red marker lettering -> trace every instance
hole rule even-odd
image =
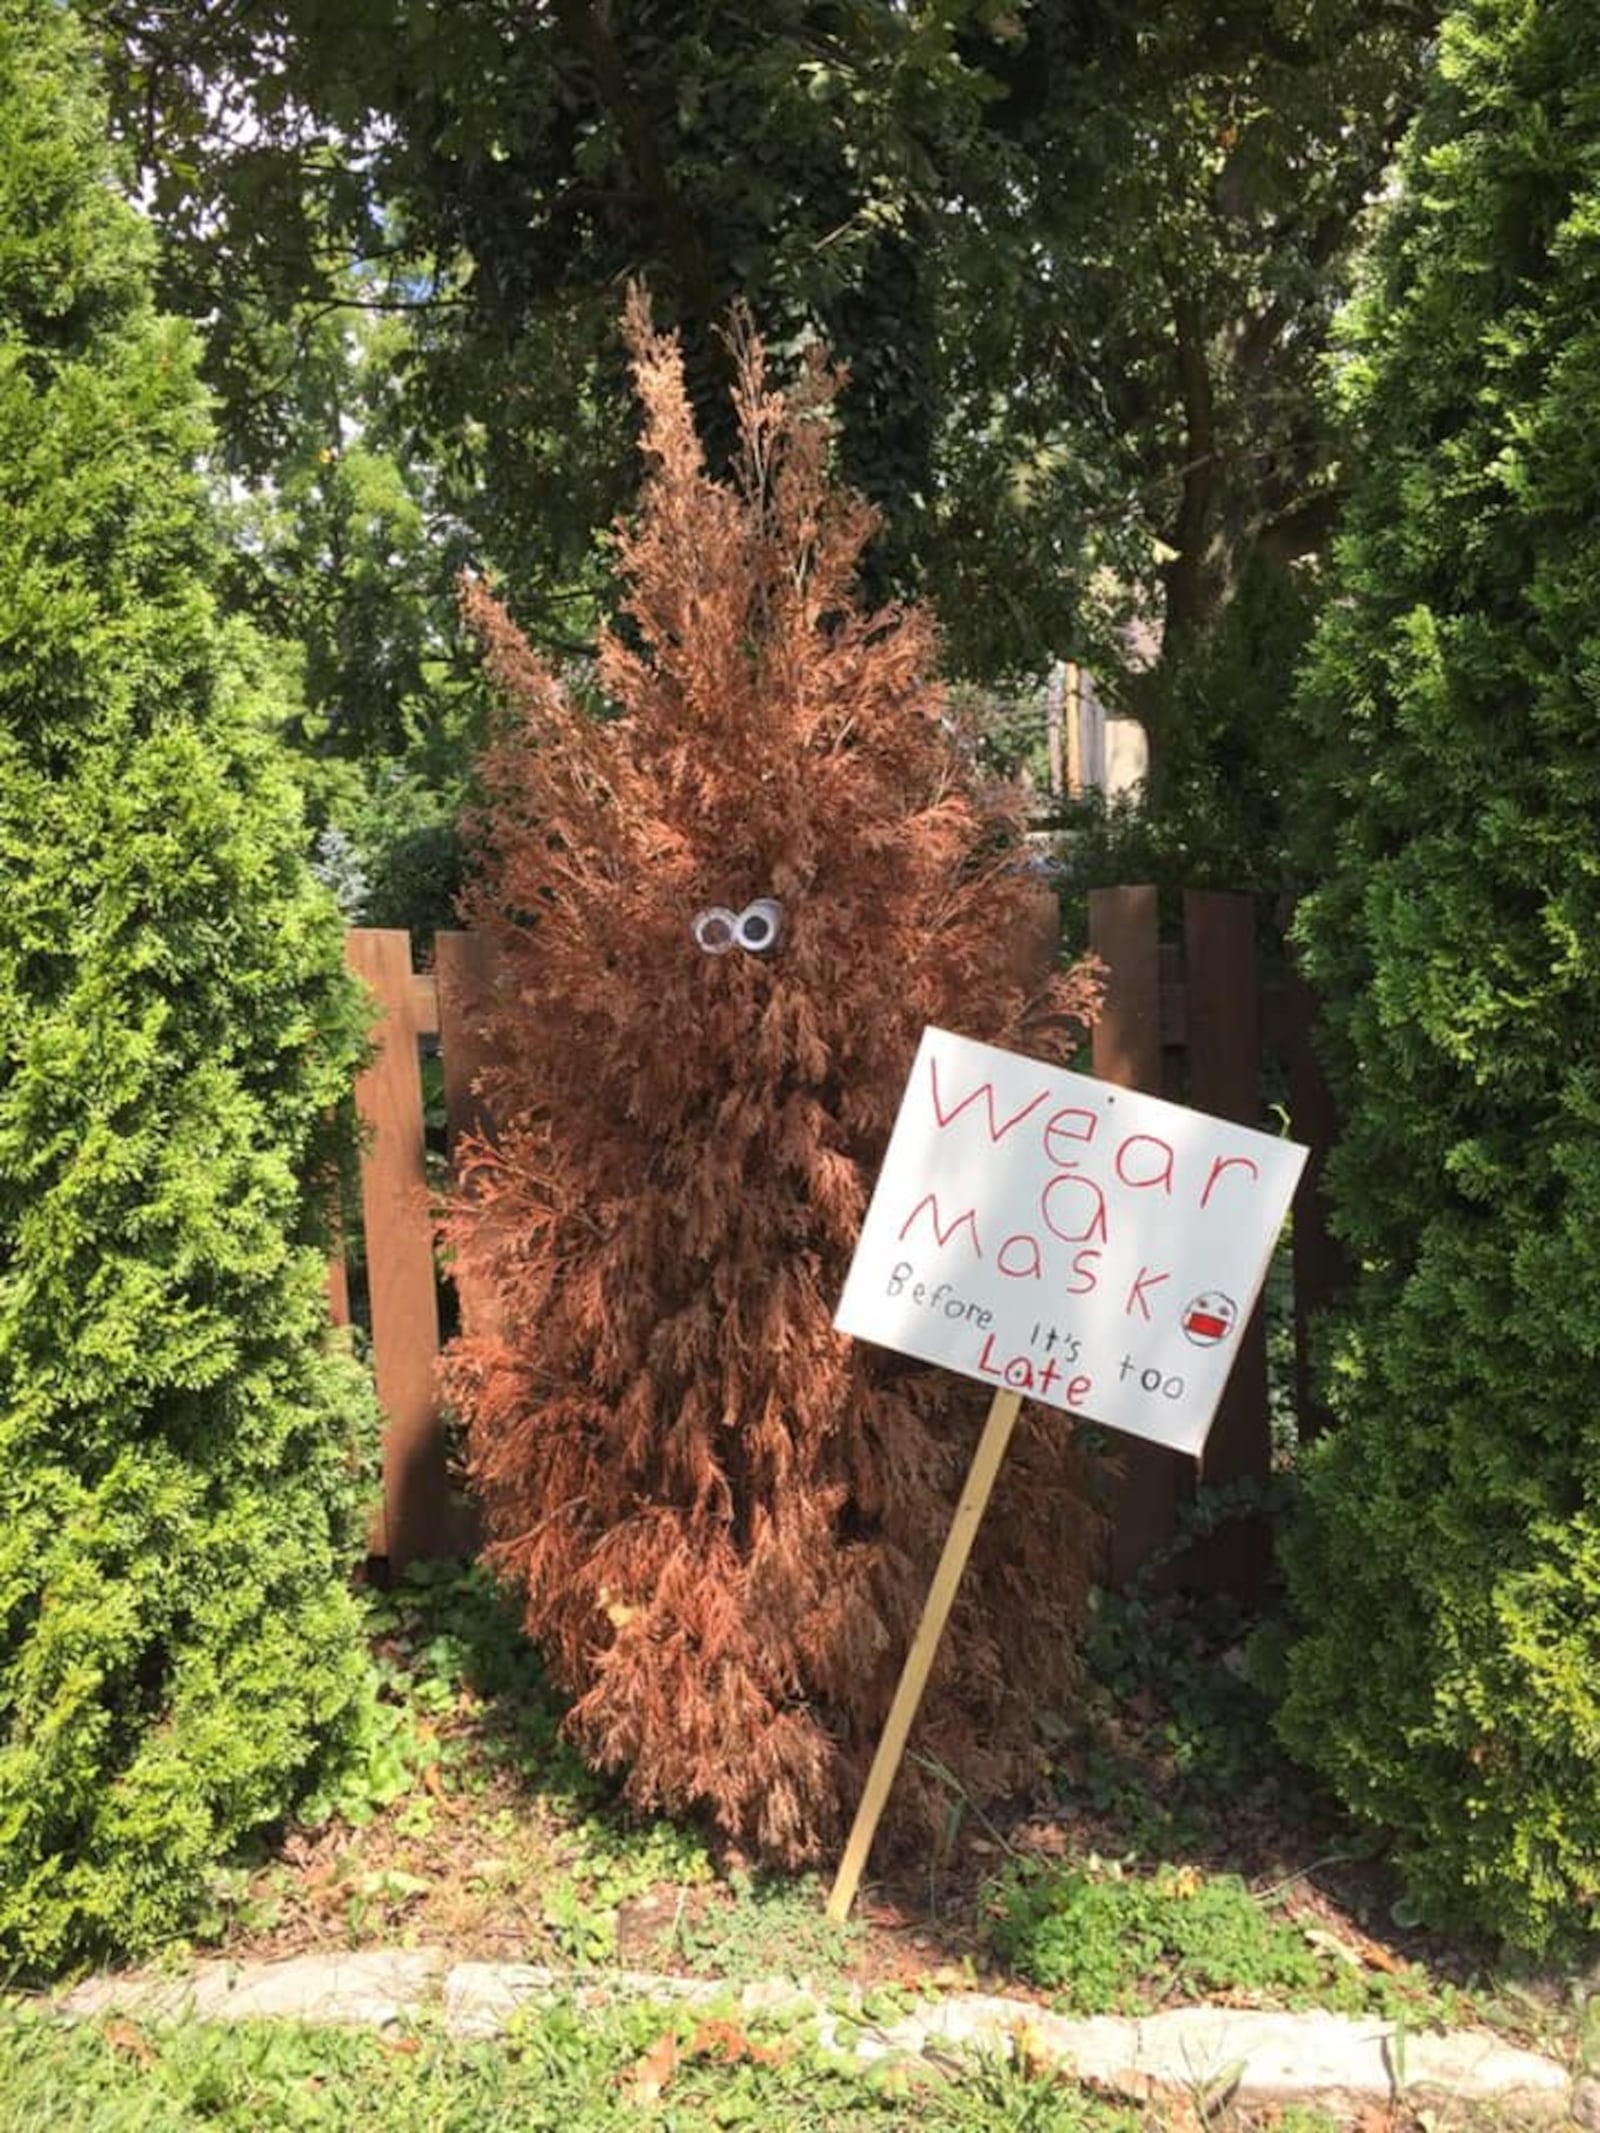
[[[1141,1265],[1139,1274],[1131,1285],[1125,1305],[1125,1315],[1132,1315],[1136,1306],[1145,1321],[1150,1322],[1152,1315],[1145,1297],[1145,1291],[1171,1278],[1165,1273],[1156,1274]]]
[[[902,1243],[920,1215],[926,1210],[929,1214],[939,1247],[946,1246],[963,1226],[969,1227],[971,1246],[976,1257],[982,1257],[974,1210],[970,1208],[955,1218],[947,1227],[941,1222],[939,1206],[935,1195],[929,1193],[913,1209],[899,1231],[899,1237]]]
[[[1002,1123],[997,1120],[992,1083],[985,1081],[946,1111],[941,1099],[937,1056],[931,1056],[929,1060],[933,1106],[939,1128],[943,1130],[979,1099],[983,1099],[987,1115],[987,1132],[992,1143],[998,1144],[1005,1136],[1049,1099],[1047,1091],[1041,1091],[1026,1105]]]

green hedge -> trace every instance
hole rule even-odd
[[[363,1663],[346,1568],[357,1552],[374,1413],[364,1374],[329,1345],[319,1235],[365,1017],[342,969],[340,921],[303,864],[300,811],[252,694],[252,646],[218,626],[206,587],[214,546],[196,461],[207,439],[188,335],[150,309],[145,231],[107,182],[101,113],[67,10],[0,0],[0,1079],[0,1962],[28,1973],[147,1945],[191,1916],[211,1864],[241,1833],[283,1812],[336,1731]]]
[[[1424,1914],[1539,1949],[1594,1928],[1600,1896],[1600,716],[1600,16],[1586,0],[1476,0],[1447,19],[1438,73],[1352,334],[1345,379],[1365,455],[1303,702],[1320,774],[1309,800],[1307,845],[1328,874],[1300,921],[1311,969],[1325,996],[1348,1128],[1331,1170],[1337,1207],[1361,1274],[1327,1345],[1327,1391],[1340,1425],[1308,1462],[1305,1516],[1288,1554],[1304,1636],[1292,1658],[1284,1737],[1364,1815],[1399,1832],[1404,1867]]]

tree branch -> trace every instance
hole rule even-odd
[[[1214,391],[1206,350],[1203,319],[1197,299],[1165,264],[1160,271],[1170,299],[1186,442],[1179,504],[1171,545],[1178,553],[1163,572],[1166,594],[1164,643],[1196,627],[1205,613],[1204,561],[1216,490],[1217,462]]]
[[[635,179],[654,216],[666,258],[688,310],[709,328],[719,305],[716,279],[697,227],[670,177],[650,117],[630,86],[624,60],[601,7],[590,0],[557,0],[557,13],[570,40],[590,66],[598,103],[616,125]]]

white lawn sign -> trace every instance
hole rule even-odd
[[[1307,1154],[1302,1146],[933,1028],[924,1032],[835,1318],[836,1329],[988,1383],[994,1394],[825,1908],[835,1922],[848,1916],[961,1577],[1023,1398],[1031,1398],[1195,1456],[1200,1454]]]
[[[1194,1456],[1201,1451],[1307,1155],[1303,1146],[931,1027],[923,1035],[834,1321],[839,1330]]]

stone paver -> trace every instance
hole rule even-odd
[[[55,2004],[69,2014],[131,2013],[165,2020],[187,2016],[208,2020],[271,2018],[350,2025],[383,2026],[408,2019],[437,2001],[450,1963],[445,1949],[394,1950],[300,1956],[270,1963],[205,1962],[180,1978],[95,1978],[57,1997]]]
[[[618,1971],[576,1979],[570,1973],[546,1966],[464,1962],[454,1965],[444,1981],[442,2000],[444,2025],[454,2034],[469,2037],[497,2035],[520,2008],[562,1998],[595,2008],[642,1998],[677,2004],[727,2004],[730,1989],[720,1981]],[[790,2004],[808,2004],[797,1988],[790,1988]]]
[[[159,2019],[189,2015],[216,2020],[262,2017],[381,2026],[434,2014],[452,2035],[485,2038],[500,2033],[519,2008],[566,1997],[594,2007],[642,1997],[675,2004],[738,2004],[748,2019],[762,2012],[812,2013],[823,2041],[863,2059],[932,2055],[943,2063],[975,2048],[1018,2050],[1136,2100],[1167,2091],[1247,2102],[1422,2097],[1478,2102],[1494,2098],[1561,2118],[1573,2097],[1571,2077],[1562,2065],[1482,2031],[1396,2034],[1394,2024],[1316,2013],[1245,2012],[1211,2007],[1176,2009],[1145,2018],[1065,2018],[1027,2002],[978,1993],[957,1994],[913,2006],[888,2023],[868,2019],[858,1997],[849,2009],[803,1982],[773,1979],[732,1992],[723,1982],[618,1972],[584,1976],[533,1965],[450,1962],[446,1950],[429,1949],[304,1956],[262,1964],[204,1963],[182,1978],[101,1978],[55,1996],[52,2004],[69,2015],[90,2016],[113,2012]]]
[[[1209,2007],[1178,2009],[1142,2019],[1072,2019],[975,1995],[926,2009],[919,2020],[924,2044],[937,2038],[961,2047],[1016,2038],[1034,2056],[1059,2062],[1085,2078],[1135,2097],[1159,2089],[1260,2101],[1335,2095],[1369,2098],[1428,2093],[1475,2101],[1490,2097],[1563,2108],[1571,2085],[1566,2069],[1543,2056],[1513,2047],[1489,2032],[1409,2033],[1399,2041],[1392,2024],[1320,2013],[1247,2012]]]

